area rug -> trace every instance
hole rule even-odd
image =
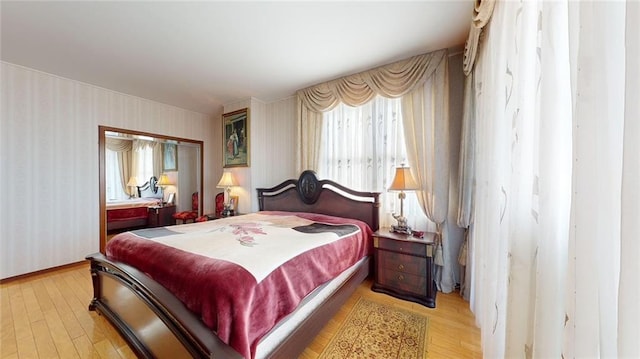
[[[361,297],[328,345],[318,358],[324,359],[371,358],[398,358],[407,359],[412,358],[416,359],[425,357],[428,321],[427,317],[408,311],[371,301]]]

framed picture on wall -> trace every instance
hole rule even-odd
[[[167,172],[168,171],[178,171],[177,144],[173,143],[163,143],[163,171]]]
[[[249,167],[250,144],[249,135],[249,108],[239,110],[228,113],[222,115],[223,119],[223,168],[236,167]]]

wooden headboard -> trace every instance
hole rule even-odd
[[[366,222],[374,232],[379,229],[379,213],[380,205],[378,192],[363,192],[350,189],[330,180],[318,180],[316,173],[310,170],[302,172],[298,179],[289,179],[272,188],[258,188],[259,211],[276,211],[309,212],[356,219]]]
[[[163,199],[163,189],[157,186],[158,179],[153,175],[146,183],[141,186],[137,186],[138,194],[138,198],[154,198]]]

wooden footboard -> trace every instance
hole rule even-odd
[[[284,358],[297,358],[305,350],[315,337],[321,330],[337,312],[358,287],[372,272],[372,264],[371,257],[367,257],[360,265],[356,271],[329,297],[323,302],[322,306],[315,309],[293,333],[268,356],[273,359]]]
[[[137,355],[142,358],[242,358],[237,352],[224,343],[176,298],[163,287],[133,267],[111,261],[101,254],[95,254],[87,257],[91,262],[91,272],[94,290],[94,297],[89,306],[89,310],[95,310],[102,314],[115,326]]]
[[[104,255],[97,253],[87,257],[91,262],[91,272],[95,294],[88,309],[97,311],[106,317],[116,328],[138,356],[144,358],[241,358],[240,354],[224,343],[176,298],[163,287],[133,267],[107,259]],[[333,316],[358,286],[370,273],[370,260],[367,258],[352,275],[283,342],[268,356],[272,358],[295,358],[304,350],[322,328]]]

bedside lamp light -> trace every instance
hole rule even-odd
[[[392,225],[391,230],[395,232],[410,234],[412,229],[407,224],[407,220],[403,214],[403,201],[406,197],[404,191],[411,190],[415,190],[420,188],[410,172],[410,168],[402,166],[396,168],[395,176],[389,190],[400,191],[398,197],[400,200],[400,215],[393,214],[393,217],[397,220],[398,224],[396,225]]]
[[[167,186],[173,185],[175,184],[171,181],[167,175],[163,173],[157,183],[157,185],[163,189],[163,199],[162,201],[164,205],[164,193],[166,189]]]
[[[129,180],[126,185],[126,186],[130,188],[129,199],[136,197],[136,193],[135,189],[132,188],[135,187],[138,185],[137,180],[135,176],[131,176]]]
[[[223,214],[228,215],[230,210],[229,206],[230,194],[232,186],[236,186],[238,185],[231,171],[224,171],[222,176],[218,184],[217,183],[217,188],[225,188],[225,195],[224,210]]]

